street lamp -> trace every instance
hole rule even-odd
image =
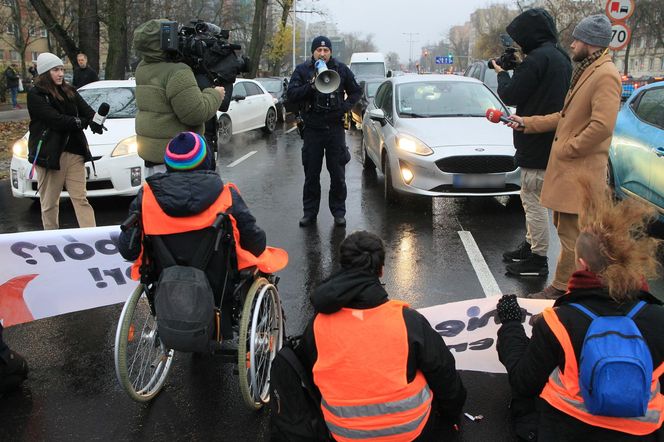
[[[419,33],[414,33],[410,32],[412,33],[402,33],[402,35],[407,35],[409,38],[409,70],[411,69],[412,63],[412,51],[413,51],[412,47],[413,41],[414,43],[413,36],[415,35],[419,35]]]

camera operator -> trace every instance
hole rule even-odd
[[[497,74],[499,96],[508,105],[516,106],[518,115],[529,116],[553,113],[561,110],[570,84],[572,68],[569,56],[557,45],[557,31],[552,17],[545,9],[535,8],[521,13],[507,26],[506,31],[521,48],[526,57],[522,62],[517,64],[514,55],[501,57],[499,61],[491,60],[488,67],[494,68]],[[506,267],[508,273],[519,276],[544,276],[548,274],[548,263],[549,223],[548,210],[539,203],[546,168],[555,132],[532,134],[514,131],[515,162],[521,169],[521,199],[525,214],[526,228],[526,238],[518,248],[503,254],[504,260],[510,262]],[[512,77],[505,71],[513,67],[514,71]]]
[[[161,39],[162,33],[162,23],[169,23],[166,19],[153,19],[139,26],[134,33],[134,46],[141,60],[136,70],[136,102],[138,110],[136,118],[136,130],[139,156],[145,161],[148,176],[158,172],[165,172],[163,161],[165,150],[169,140],[179,133],[190,131],[203,135],[205,130],[204,123],[214,117],[225,95],[223,86],[200,90],[191,67],[183,63],[175,62],[172,55],[162,49]]]
[[[287,98],[290,103],[300,105],[304,124],[303,135],[302,161],[305,173],[305,181],[303,191],[303,209],[304,215],[298,223],[302,228],[314,224],[319,210],[321,191],[319,179],[324,155],[327,169],[330,175],[329,207],[334,219],[334,225],[341,227],[346,225],[345,215],[346,211],[345,203],[347,192],[345,180],[345,166],[350,160],[350,154],[345,143],[344,116],[360,98],[361,90],[353,74],[347,66],[332,57],[332,47],[329,38],[321,35],[313,39],[311,48],[312,56],[310,60],[297,66],[292,74],[287,91]],[[336,72],[340,79],[339,87],[331,93],[322,93],[315,88],[316,73],[315,62],[322,59],[326,64],[328,69]],[[344,100],[344,91],[348,98]]]

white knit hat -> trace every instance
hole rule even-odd
[[[64,65],[61,59],[55,55],[49,52],[45,52],[40,54],[37,58],[37,71],[39,75],[44,73],[55,67]]]

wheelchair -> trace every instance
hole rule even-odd
[[[237,349],[223,349],[220,328],[220,311],[216,310],[215,333],[211,340],[211,352],[222,355],[222,360],[237,363],[240,390],[245,404],[252,410],[258,410],[269,401],[269,378],[272,361],[284,343],[284,317],[277,286],[279,278],[272,274],[266,274],[255,268],[240,271],[232,289],[232,314],[238,338]],[[175,351],[166,347],[160,339],[154,302],[155,284],[141,281],[125,303],[120,316],[116,333],[114,357],[116,373],[119,383],[132,399],[138,402],[148,402],[158,395],[164,386],[175,356]]]

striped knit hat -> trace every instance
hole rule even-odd
[[[194,132],[181,132],[172,139],[168,144],[165,152],[164,161],[168,170],[175,171],[210,170],[212,164],[204,137]]]

